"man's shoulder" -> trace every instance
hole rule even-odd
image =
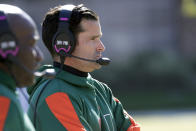
[[[49,83],[47,88],[50,90],[52,87],[53,92],[63,92],[69,95],[74,95],[74,96],[78,94],[78,95],[82,92],[82,88],[77,86],[73,84],[68,82],[61,79],[54,79]]]
[[[18,102],[16,92],[9,89],[7,86],[0,84],[0,88],[1,88],[0,92],[0,96],[5,97],[11,100],[12,101],[16,102],[17,100]]]
[[[27,129],[34,131],[34,130],[33,126],[29,127],[28,128],[29,124],[24,118],[24,114],[25,115],[19,102],[17,98],[13,99],[13,97],[6,96],[2,96],[1,94],[0,99],[0,104],[1,112],[1,116],[3,116],[5,121],[4,125],[4,129],[11,130],[22,130]],[[11,124],[12,126],[9,125]]]
[[[2,91],[1,89],[0,97],[1,109],[2,107],[5,108],[7,107],[8,111],[9,111],[8,114],[13,114],[17,115],[18,119],[20,117],[22,117],[22,109],[19,101],[16,95],[16,94],[13,93],[8,90],[7,90],[3,92]]]
[[[70,95],[75,94],[79,94],[77,93],[81,91],[79,89],[75,89],[77,88],[73,85],[67,82],[60,79],[53,78],[55,79],[50,79],[44,80],[39,84],[34,94],[36,93],[38,96],[41,92],[42,93],[41,96],[42,97],[46,98],[47,97],[55,93],[60,92]]]

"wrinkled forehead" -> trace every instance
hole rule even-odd
[[[24,14],[22,15],[9,15],[9,19],[10,21],[14,21],[15,22],[10,22],[10,26],[17,39],[20,41],[37,40],[39,39],[39,36],[35,23],[28,15]]]
[[[23,28],[24,32],[24,36],[26,36],[25,34],[29,35],[28,36],[32,36],[33,38],[37,40],[38,38],[39,40],[39,34],[37,28],[37,27],[34,21],[27,13],[22,13],[24,14],[20,16],[21,18],[21,24],[20,22],[21,27],[19,26],[21,28]],[[19,28],[18,30],[20,30]]]
[[[36,25],[32,18],[26,13],[23,11],[19,12],[21,13],[17,12],[19,13],[7,13],[6,15],[10,28],[12,32],[16,37],[18,39],[19,43],[24,43],[21,41],[27,41],[38,40],[39,38],[39,36]]]
[[[0,11],[3,11],[5,13],[6,17],[7,20],[11,29],[16,36],[19,32],[24,35],[26,34],[27,35],[31,34],[32,35],[35,37],[39,37],[35,22],[33,20],[28,14],[21,9],[15,6],[11,5],[4,4],[0,4]]]

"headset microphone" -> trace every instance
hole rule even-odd
[[[104,57],[100,58],[97,60],[88,59],[79,57],[78,56],[70,55],[68,56],[72,57],[82,60],[91,62],[95,62],[101,65],[106,65],[110,64],[111,60],[108,58]]]
[[[47,69],[41,72],[37,72],[39,71],[32,73],[35,75],[33,76],[39,77],[43,77],[41,76],[51,79],[55,77],[56,73],[54,69]]]
[[[109,65],[111,61],[109,58],[103,57],[95,61],[101,65]]]

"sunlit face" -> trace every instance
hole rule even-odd
[[[95,60],[99,59],[102,55],[102,53],[105,49],[105,48],[101,40],[100,39],[102,35],[101,28],[99,21],[93,20],[89,20],[83,19],[80,24],[81,24],[82,28],[84,31],[78,34],[76,47],[73,53],[72,54],[76,56],[78,56],[84,58]],[[80,60],[77,59],[77,63],[79,64],[79,70],[86,72],[92,72],[93,70],[101,68],[101,65],[97,63]]]
[[[22,65],[24,65],[28,70],[33,72],[37,68],[38,64],[42,59],[42,54],[40,51],[40,50],[36,44],[37,41],[39,37],[38,34],[37,30],[35,26],[34,22],[26,18],[17,19],[17,18],[14,20],[18,21],[14,23],[19,23],[18,24],[17,27],[13,27],[14,24],[12,26],[13,31],[18,41],[19,47],[19,51],[16,57]],[[18,86],[25,86],[33,84],[34,79],[34,75],[28,72],[19,66],[18,66],[14,64],[14,66],[12,66],[12,71],[14,76],[15,74],[15,78],[17,82]]]

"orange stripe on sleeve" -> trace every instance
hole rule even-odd
[[[128,131],[140,131],[140,127],[139,124],[137,124],[133,118],[124,110],[124,112],[129,118],[131,122],[131,126],[126,130]]]
[[[10,102],[9,98],[2,96],[0,96],[0,131],[3,131],[4,125],[6,119],[10,104]]]
[[[131,124],[131,126],[126,130],[129,131],[140,131],[140,127],[139,124]],[[132,121],[131,117],[130,120]]]
[[[115,97],[113,97],[114,100],[119,103],[119,100]]]
[[[51,95],[46,98],[46,102],[49,108],[54,115],[60,122],[68,131],[85,131],[85,129],[81,123],[74,108],[68,95],[64,93],[60,92],[58,92],[56,93]]]

